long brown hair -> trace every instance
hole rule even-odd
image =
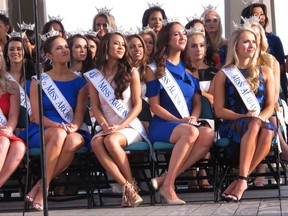
[[[122,37],[124,41],[126,46],[125,49],[125,53],[122,59],[119,59],[117,72],[114,77],[113,80],[116,85],[115,91],[115,95],[117,99],[123,99],[123,92],[127,89],[129,85],[131,80],[131,76],[132,68],[129,62],[131,62],[128,52],[126,39],[121,33],[117,32],[112,32],[114,33],[108,33],[103,36],[100,42],[99,46],[99,50],[97,51],[96,64],[96,68],[97,68],[103,73],[105,67],[108,63],[108,59],[106,57],[108,54],[109,44],[111,40],[111,39],[114,35],[118,35]]]

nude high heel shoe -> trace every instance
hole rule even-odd
[[[167,204],[170,205],[183,205],[187,203],[185,201],[180,199],[172,200],[166,197],[165,196],[161,187],[160,186],[159,193],[160,194],[162,198],[164,198]]]

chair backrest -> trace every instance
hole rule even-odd
[[[215,118],[214,113],[213,107],[212,106],[210,102],[205,96],[201,96],[202,107],[200,117],[202,119],[213,119]]]
[[[29,116],[27,110],[24,106],[20,106],[19,117],[18,115],[18,120],[16,128],[26,128],[29,122]]]
[[[150,105],[149,104],[146,100],[142,99],[142,109],[139,115],[138,116],[139,120],[144,121],[148,121],[148,122],[150,121],[152,117],[150,109]]]

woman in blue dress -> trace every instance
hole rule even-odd
[[[179,199],[174,189],[175,178],[193,164],[203,158],[208,152],[215,136],[214,132],[210,127],[195,126],[201,110],[201,93],[198,80],[190,74],[186,72],[184,63],[181,59],[181,55],[185,48],[187,41],[187,34],[185,28],[178,22],[172,22],[163,27],[158,35],[157,44],[157,51],[155,57],[155,64],[149,65],[147,72],[147,91],[146,95],[149,99],[150,106],[154,115],[149,126],[149,134],[152,142],[160,141],[169,142],[175,145],[172,151],[167,174],[160,176],[151,180],[152,185],[155,190],[159,188],[159,192],[165,199],[167,203],[172,205],[185,204],[185,201]],[[184,97],[182,103],[188,108],[187,112],[184,116],[172,101],[160,81],[166,74],[167,74],[166,67],[180,88],[179,92],[173,92],[176,94],[183,94]]]
[[[229,41],[227,59],[223,69],[218,72],[215,77],[214,102],[214,107],[217,117],[223,120],[219,128],[219,133],[221,137],[225,137],[230,139],[232,143],[228,148],[233,158],[239,158],[239,171],[237,179],[232,182],[222,194],[223,198],[228,201],[239,201],[247,187],[247,177],[268,154],[271,147],[271,143],[275,133],[273,124],[265,122],[272,116],[274,107],[275,82],[272,70],[266,66],[257,66],[259,44],[257,36],[251,27],[241,27],[233,32]],[[246,92],[240,95],[237,91],[244,92],[244,89],[234,87],[233,83],[230,79],[227,74],[228,67],[235,66],[234,70],[236,74],[233,78],[237,76],[243,75],[243,80],[240,78],[238,83],[242,83],[247,79]],[[254,93],[256,99],[252,101],[255,105],[259,104],[258,108],[246,108],[244,101],[251,102],[249,99],[252,98]],[[248,91],[251,98],[245,97]],[[249,98],[243,101],[242,98]]]
[[[50,100],[44,91],[45,85],[42,89],[44,118],[44,137],[46,148],[46,166],[47,184],[48,186],[52,179],[66,169],[72,161],[75,153],[78,148],[82,146],[90,140],[90,134],[81,128],[87,107],[88,93],[88,85],[85,79],[76,75],[69,70],[67,64],[70,59],[70,52],[66,40],[60,36],[53,36],[46,39],[44,43],[43,49],[49,60],[53,61],[52,69],[45,73],[51,78],[52,89],[57,87],[73,110],[73,116],[71,122],[67,121],[67,119],[61,116],[55,108],[55,103]],[[31,83],[31,91],[30,91],[33,122],[28,126],[29,142],[29,148],[40,148],[40,139],[39,116],[37,80],[33,79]],[[41,180],[39,180],[26,197],[26,200],[31,203],[33,208],[37,210],[43,210],[43,193],[41,184]],[[21,134],[23,139],[25,139],[26,129]],[[42,79],[42,86],[49,81]]]

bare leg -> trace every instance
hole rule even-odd
[[[108,152],[104,143],[105,137],[94,137],[91,142],[91,145],[94,152],[97,158],[102,165],[109,174],[122,186],[126,183],[126,180],[121,171],[117,165],[114,160]]]
[[[83,145],[84,141],[83,137],[80,134],[76,133],[71,133],[67,135],[67,136],[60,155],[56,165],[54,175],[53,173],[53,178],[54,178],[65,170],[71,163],[74,157],[76,151]]]
[[[5,182],[6,182],[16,169],[21,161],[25,153],[26,147],[24,143],[20,141],[12,141],[9,148],[6,158],[5,158],[3,154],[3,158],[1,158],[1,160],[5,159],[5,160],[4,164],[0,170],[0,189]],[[2,142],[0,140],[0,142],[2,146]],[[9,139],[8,142],[10,142]]]
[[[190,157],[197,157],[196,161],[202,158],[207,152],[200,157],[195,155],[191,154],[191,150],[194,148],[195,142],[199,135],[199,131],[196,127],[184,124],[180,124],[174,129],[171,135],[170,140],[171,143],[176,143],[172,151],[171,157],[169,163],[167,175],[164,181],[161,189],[163,194],[165,194],[165,197],[171,200],[175,200],[179,199],[175,192],[174,187],[174,183],[177,175],[179,171],[189,156]]]

